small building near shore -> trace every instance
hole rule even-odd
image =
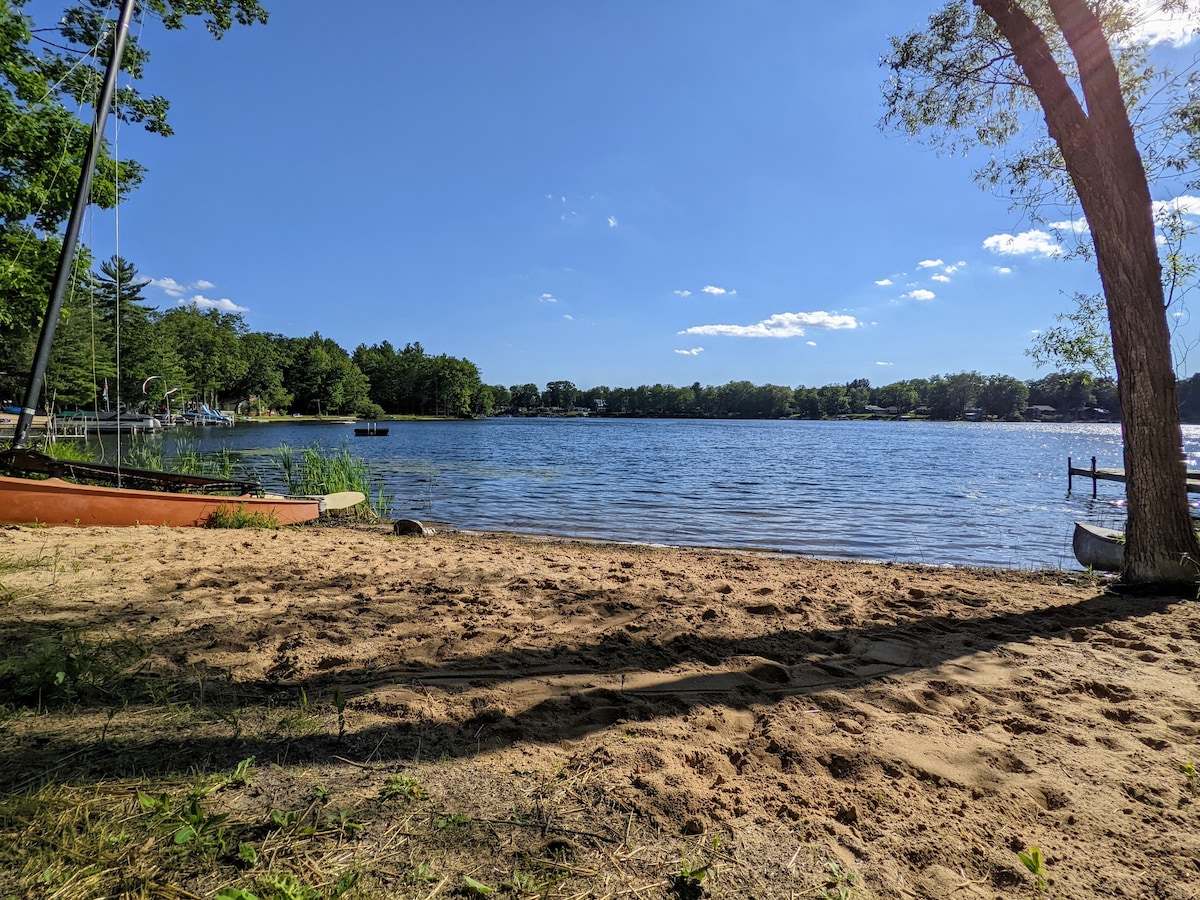
[[[1031,405],[1026,408],[1024,412],[1024,418],[1031,421],[1042,421],[1057,414],[1056,408],[1048,405]]]

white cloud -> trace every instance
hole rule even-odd
[[[1084,234],[1088,232],[1089,228],[1086,217],[1081,216],[1078,219],[1061,221],[1048,223],[1048,227],[1060,231],[1072,232],[1076,234]]]
[[[1006,255],[1038,255],[1046,257],[1053,257],[1061,254],[1062,249],[1051,235],[1039,230],[1031,230],[1017,235],[999,234],[988,237],[983,242],[983,247],[995,253]]]
[[[692,292],[689,290],[675,290],[673,293],[678,296],[684,298],[691,296]]]
[[[876,280],[874,283],[878,286],[891,286],[893,283],[890,278],[883,278],[885,279]]]
[[[191,306],[201,309],[214,309],[228,313],[248,312],[248,308],[236,304],[228,298],[212,299],[199,292],[213,289],[217,286],[208,280],[200,279],[190,283],[181,283],[170,277],[159,279],[150,279],[150,285],[161,290],[175,300],[177,306]]]
[[[774,315],[753,325],[729,325],[723,324],[695,326],[677,333],[682,334],[721,335],[739,337],[763,337],[786,338],[804,336],[806,327],[837,329],[853,329],[859,327],[859,323],[853,316],[830,313],[823,311],[784,313]]]
[[[189,283],[181,283],[172,278],[155,279],[151,278],[150,285],[163,291],[172,297],[180,298],[186,293],[194,291],[210,290],[216,286],[207,280],[200,280]]]
[[[572,315],[568,314],[564,314],[563,318],[568,321],[574,321],[574,317]]]
[[[997,273],[1003,275],[1007,275],[1012,273],[1013,269],[1011,267],[1003,266],[996,266],[992,269]]]
[[[936,274],[931,276],[931,280],[942,283],[948,283],[951,279],[947,275],[941,274]]]
[[[875,365],[883,367],[892,366],[895,364],[891,362],[876,361]]]
[[[728,290],[724,288],[711,285],[706,285],[702,290],[702,292],[717,296],[729,294],[730,295],[736,294],[736,290]]]
[[[1144,40],[1150,44],[1168,43],[1178,47],[1190,43],[1197,33],[1188,10],[1172,11],[1162,11],[1162,0],[1134,0],[1133,6],[1141,10],[1134,31],[1134,38]]]
[[[187,288],[169,277],[162,279],[151,279],[151,285],[162,290],[170,296],[175,297],[181,297]]]
[[[1155,201],[1152,205],[1156,216],[1165,213],[1178,213],[1184,216],[1200,216],[1200,198],[1192,195],[1182,195],[1167,201]]]
[[[927,301],[935,298],[935,293],[926,289],[916,289],[901,296],[906,299],[912,299],[922,301]]]
[[[807,344],[806,345],[814,347],[818,344],[814,341],[810,340],[805,342]]]
[[[615,216],[609,216],[607,220],[608,224],[610,228],[616,228],[618,225],[618,221]]]
[[[189,298],[177,300],[179,306],[191,305],[201,309],[216,309],[222,312],[231,313],[247,312],[249,308],[237,305],[227,298],[223,298],[215,300],[207,298],[199,293]]]
[[[940,267],[945,265],[944,261],[940,259],[928,259],[918,262],[917,267],[920,268],[925,268]]]
[[[543,293],[538,298],[540,302],[547,303],[554,303],[558,302],[556,297],[549,293]]]
[[[675,349],[674,353],[682,355],[696,356],[703,352],[703,347],[696,347],[689,349]]]

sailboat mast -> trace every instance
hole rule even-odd
[[[11,446],[13,450],[22,449],[26,444],[40,394],[41,384],[48,364],[53,338],[70,275],[79,232],[88,203],[96,162],[103,139],[105,122],[113,97],[133,10],[136,0],[123,0],[114,38],[112,53],[108,63],[100,96],[95,106],[95,113],[89,142],[62,246],[29,380]]]

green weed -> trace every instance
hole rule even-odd
[[[409,802],[416,800],[425,799],[427,795],[417,779],[403,775],[393,775],[388,777],[380,793],[383,799],[399,799]]]
[[[313,734],[320,730],[322,724],[321,719],[314,706],[310,701],[305,690],[300,688],[296,710],[285,712],[278,721],[278,728],[285,733],[298,736]]]
[[[484,896],[490,894],[495,893],[496,889],[491,887],[484,883],[464,874],[463,879],[465,889],[468,896]]]
[[[1039,893],[1045,890],[1048,884],[1045,860],[1039,847],[1033,846],[1024,851],[1017,851],[1017,855],[1023,864],[1034,877],[1036,889]]]
[[[824,884],[820,887],[818,896],[825,900],[848,900],[851,896],[853,888],[858,879],[858,875],[846,871],[835,861],[829,860],[826,866],[828,873]]]
[[[180,811],[179,816],[183,824],[174,834],[174,845],[196,852],[209,855],[225,852],[228,834],[222,826],[229,814],[205,814],[198,799],[193,799]]]
[[[39,708],[53,702],[118,698],[129,677],[127,671],[131,665],[145,657],[147,651],[137,640],[125,638],[104,642],[90,642],[83,639],[77,631],[72,630],[29,643],[16,653],[0,660],[0,700],[22,705],[32,702]]]
[[[247,510],[243,504],[223,503],[209,516],[206,527],[215,528],[238,529],[242,528],[273,529],[279,527],[278,519],[273,513]]]

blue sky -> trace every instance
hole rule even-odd
[[[152,53],[142,91],[168,96],[175,136],[164,140],[127,125],[117,133],[118,151],[149,166],[146,183],[121,209],[115,239],[111,216],[98,216],[83,239],[105,257],[115,246],[155,283],[146,296],[161,308],[188,302],[242,312],[250,329],[299,336],[319,332],[351,351],[359,344],[420,342],[429,352],[467,357],[493,385],[569,379],[578,386],[751,382],[812,386],[864,377],[874,384],[964,370],[1038,377],[1024,350],[1078,292],[1098,289],[1093,263],[1059,259],[1023,214],[977,187],[970,176],[979,160],[954,158],[879,128],[887,37],[921,25],[936,3],[865,0],[836,5],[777,0],[612,0],[602,3],[460,0],[449,3],[268,1],[270,25],[236,29],[216,43],[197,24],[180,34],[135,25]],[[1169,201],[1183,190],[1162,184],[1154,198]]]

